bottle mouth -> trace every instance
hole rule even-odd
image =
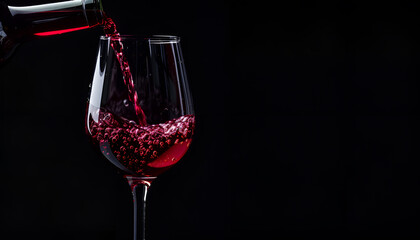
[[[101,41],[102,40],[111,40],[130,41],[134,41],[132,40],[141,41],[148,41],[149,43],[156,44],[158,44],[179,43],[181,39],[177,36],[169,35],[153,35],[149,36],[139,35],[122,35],[118,36],[100,36]]]

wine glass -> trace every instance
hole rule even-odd
[[[99,148],[104,157],[117,167],[127,180],[132,190],[134,203],[134,240],[145,240],[145,212],[147,191],[153,180],[180,160],[189,148],[195,124],[195,118],[180,45],[180,38],[175,36],[155,36],[151,37],[127,36],[102,37],[100,39],[99,50],[88,105],[86,120],[86,131],[95,146]]]

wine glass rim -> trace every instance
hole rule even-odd
[[[139,35],[130,35],[110,36],[105,36],[104,35],[100,36],[101,41],[102,40],[106,40],[110,39],[117,40],[134,40],[147,41],[151,43],[159,44],[166,43],[177,43],[180,41],[180,37],[172,35],[153,35],[149,36]]]

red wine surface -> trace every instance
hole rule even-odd
[[[92,21],[98,13],[98,11],[86,10],[87,11],[77,10],[64,10],[62,11],[49,11],[33,13],[19,14],[15,15],[15,21],[19,23],[18,26],[22,31],[21,35],[27,35],[28,39],[31,35],[40,36],[47,36],[60,34],[94,27],[102,23],[96,21]],[[90,19],[92,24],[89,24],[89,20],[86,19]]]
[[[142,177],[155,177],[180,160],[186,152],[190,144],[195,124],[195,117],[192,115],[185,115],[175,119],[159,124],[141,126],[131,121],[117,117],[103,109],[98,109],[98,121],[94,121],[91,117],[89,120],[89,130],[94,144],[99,146],[103,155],[115,165],[127,174]]]

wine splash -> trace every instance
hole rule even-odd
[[[120,34],[117,30],[116,25],[112,19],[108,17],[105,17],[103,28],[106,36],[111,38],[111,45],[114,51],[120,66],[122,73],[124,82],[127,87],[129,95],[129,101],[133,102],[138,121],[141,126],[145,126],[147,123],[145,114],[140,106],[137,92],[135,90],[134,82],[128,62],[123,52],[124,47],[121,41]]]
[[[90,117],[89,124],[90,134],[95,144],[99,145],[102,153],[105,157],[127,174],[145,177],[155,177],[180,160],[186,152],[191,142],[196,118],[192,115],[185,115],[164,123],[145,126],[140,126],[122,118],[118,118],[104,109],[98,109],[99,121],[95,121]]]

